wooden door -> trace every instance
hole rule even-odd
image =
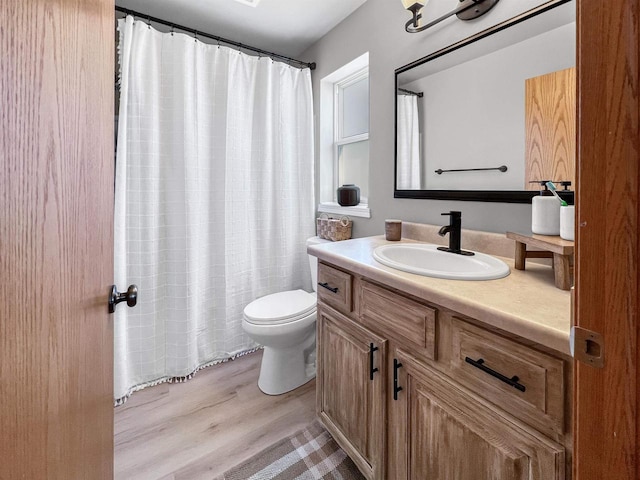
[[[113,474],[113,344],[111,320],[107,312],[107,292],[113,277],[113,173],[114,3],[108,0],[3,0],[0,4],[0,206],[0,279],[1,287],[0,350],[0,479],[110,479]]]
[[[640,101],[639,47],[640,43],[640,2],[636,0],[617,0],[595,1],[579,0],[578,5],[578,50],[577,54],[578,102],[578,144],[576,244],[576,325],[601,334],[603,339],[604,368],[595,368],[579,361],[575,363],[574,480],[608,479],[633,480],[640,478],[640,420],[638,416],[640,403],[640,299]],[[584,344],[576,344],[576,350],[583,349]]]
[[[525,81],[525,190],[540,190],[540,185],[532,182],[538,182],[542,180],[569,181],[575,187],[576,113],[576,68],[570,68],[531,78]]]
[[[318,347],[317,408],[320,418],[330,432],[368,479],[384,479],[384,439],[385,431],[384,388],[386,349],[386,341],[342,315],[323,306],[318,313]]]
[[[390,424],[396,431],[392,441],[395,448],[389,449],[395,457],[389,461],[397,469],[389,473],[389,478],[416,480],[432,479],[445,480],[559,480],[565,477],[565,459],[564,448],[522,424],[501,415],[496,408],[455,385],[439,373],[398,350],[393,355],[403,365],[398,369],[400,390],[396,400],[390,398]]]

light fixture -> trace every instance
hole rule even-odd
[[[410,33],[415,33],[423,31],[450,17],[455,14],[461,20],[471,20],[480,17],[492,9],[499,0],[459,0],[459,6],[450,12],[424,25],[419,24],[422,17],[421,11],[428,0],[402,0],[404,8],[412,13],[412,18],[405,24],[405,30]]]

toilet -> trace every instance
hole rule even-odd
[[[270,395],[279,395],[292,390],[306,383],[315,377],[316,369],[316,318],[317,258],[309,255],[312,283],[314,292],[310,293],[303,290],[294,290],[277,293],[258,298],[244,308],[242,326],[245,332],[257,343],[264,346],[264,350],[258,382],[259,390]],[[312,237],[306,241],[307,246],[330,242],[318,237]]]

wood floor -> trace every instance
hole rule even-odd
[[[179,384],[164,384],[137,392],[123,405],[115,409],[115,480],[212,479],[266,447],[304,427],[315,418],[315,380],[287,394],[278,396],[267,396],[258,389],[257,382],[262,352],[260,351],[198,372],[192,380]]]

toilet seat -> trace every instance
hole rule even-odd
[[[253,324],[264,325],[276,325],[288,323],[296,321],[315,313],[317,300],[315,293],[311,294],[303,290],[292,290],[268,295],[255,300],[245,307],[244,314],[246,321]]]

